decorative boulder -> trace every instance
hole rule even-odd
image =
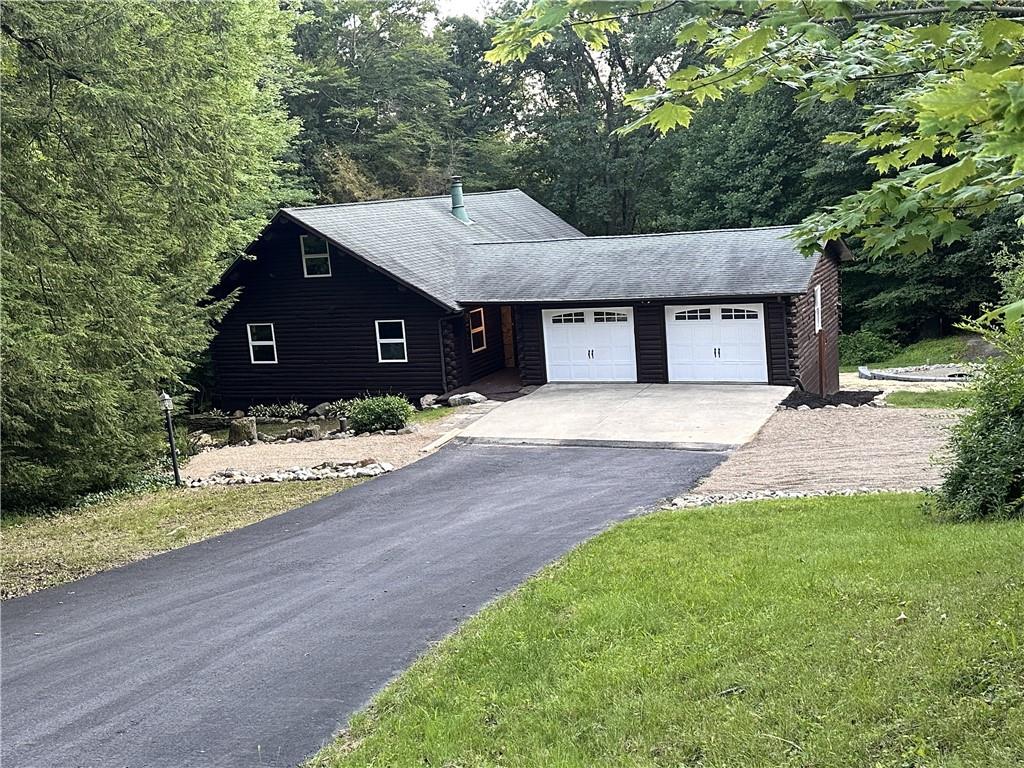
[[[189,433],[189,437],[197,447],[202,448],[215,446],[216,442],[210,434],[202,431],[198,431]]]
[[[426,409],[435,407],[436,406],[439,395],[428,394],[420,397],[419,404],[421,409]]]
[[[449,399],[449,405],[455,407],[485,402],[488,398],[480,393],[474,392],[452,395]]]
[[[305,424],[307,425],[293,427],[288,430],[285,434],[286,439],[307,440],[316,440],[321,438],[321,432],[319,424]]]
[[[256,420],[252,417],[244,417],[242,418],[237,418],[231,421],[229,427],[228,443],[232,445],[247,442],[257,441],[256,426]]]
[[[324,418],[328,416],[332,403],[328,402],[323,402],[310,409],[310,413],[315,417]]]

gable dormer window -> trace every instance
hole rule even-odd
[[[304,278],[331,277],[331,265],[328,244],[324,239],[311,235],[300,235],[300,241]]]

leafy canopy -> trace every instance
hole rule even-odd
[[[625,99],[640,115],[622,130],[631,132],[648,126],[662,133],[689,125],[695,110],[732,92],[754,93],[776,82],[794,90],[804,109],[843,99],[863,105],[861,124],[831,135],[828,141],[855,144],[880,177],[868,189],[851,194],[839,204],[808,218],[796,233],[804,250],[812,250],[823,240],[856,234],[868,256],[919,253],[962,239],[970,230],[969,221],[1004,204],[1021,202],[1024,173],[1024,8],[993,2],[890,2],[883,0],[720,0],[685,4],[688,14],[677,31],[676,44],[691,51],[698,63],[676,69],[655,86],[634,90]],[[488,59],[497,62],[522,61],[532,48],[552,40],[559,29],[568,28],[595,50],[602,50],[627,17],[657,14],[681,4],[646,0],[538,0],[517,16],[499,25]]]

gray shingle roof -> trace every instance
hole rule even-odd
[[[464,249],[458,271],[462,278],[456,297],[464,304],[495,302],[542,302],[796,294],[806,291],[818,257],[803,257],[792,241],[784,238],[792,226],[641,235],[556,239],[528,242],[478,243]]]
[[[472,242],[584,237],[580,232],[518,189],[485,193],[469,193],[464,196],[466,209],[474,223],[467,226],[451,215],[451,200],[449,196],[414,198],[284,209],[285,214],[445,305],[454,309],[458,308],[456,260],[460,261],[466,246]]]

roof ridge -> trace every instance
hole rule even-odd
[[[281,210],[290,211],[303,211],[317,209],[360,206],[386,203],[405,202],[442,199],[450,198],[450,194],[433,195],[392,198],[384,198],[375,200],[357,201],[341,203],[285,207]],[[464,197],[477,197],[486,195],[503,194],[511,192],[523,192],[518,187],[506,189],[464,193]]]
[[[469,245],[505,245],[519,243],[525,244],[530,243],[559,242],[566,241],[627,239],[715,233],[725,233],[751,231],[761,231],[781,229],[791,229],[797,226],[796,224],[787,224],[770,226],[727,228],[681,231],[654,233],[645,233],[575,237],[552,238],[528,240],[500,241],[476,241]]]

